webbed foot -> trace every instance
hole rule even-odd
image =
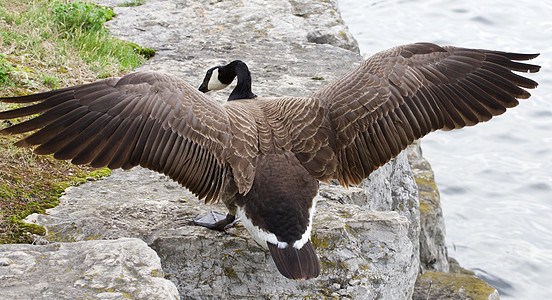
[[[202,217],[197,218],[193,219],[194,224],[205,227],[210,229],[219,231],[224,232],[229,228],[231,228],[238,220],[234,215],[228,214],[225,215],[212,210],[210,213]]]

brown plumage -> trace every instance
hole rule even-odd
[[[223,200],[233,215],[242,213],[257,230],[270,248],[278,267],[287,278],[306,279],[318,276],[319,265],[312,246],[292,263],[280,260],[290,253],[280,249],[309,245],[312,199],[316,193],[316,181],[336,180],[343,185],[358,184],[373,171],[394,157],[415,140],[437,129],[449,130],[473,125],[503,113],[531,95],[523,88],[535,88],[537,83],[511,71],[538,72],[539,66],[516,62],[535,58],[539,54],[521,54],[438,46],[426,42],[396,47],[376,54],[340,79],[304,99],[287,97],[266,100],[254,99],[230,101],[221,105],[174,76],[143,72],[49,92],[14,98],[1,98],[3,102],[25,103],[38,102],[34,105],[0,113],[0,120],[39,114],[36,118],[3,129],[0,133],[9,134],[37,131],[18,142],[17,146],[37,146],[36,154],[54,154],[55,158],[69,160],[76,164],[90,164],[95,167],[123,168],[127,169],[140,165],[167,175],[207,201]],[[293,212],[286,224],[296,222],[285,231],[273,225],[279,223],[260,211],[280,210],[279,205],[288,205]],[[310,186],[293,204],[287,198],[261,197],[254,208],[248,198],[256,195],[293,194],[305,186]],[[295,173],[304,182],[273,174]],[[304,264],[305,268],[288,267],[284,264]],[[271,163],[275,158],[282,163]],[[296,243],[306,235],[306,240]]]

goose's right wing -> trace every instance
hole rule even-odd
[[[533,88],[537,86],[536,82],[513,73],[512,71],[538,72],[539,66],[516,62],[534,58],[539,55],[510,53],[439,46],[425,42],[397,47],[375,54],[350,73],[311,96],[321,102],[321,106],[327,116],[326,129],[322,126],[314,138],[321,140],[330,138],[330,146],[335,153],[337,168],[328,168],[326,173],[317,176],[321,179],[337,179],[342,185],[357,184],[374,170],[388,161],[414,141],[432,131],[440,129],[449,130],[473,125],[479,122],[486,121],[518,104],[517,99],[529,98],[530,94],[524,88]],[[323,168],[315,163],[309,170],[314,174]],[[302,161],[306,167],[314,161]]]
[[[24,103],[39,102],[33,105],[9,111],[0,112],[0,119],[9,119],[36,114],[41,114],[34,118],[1,130],[2,134],[13,134],[37,131],[18,142],[17,146],[38,146],[34,152],[38,154],[53,154],[56,159],[70,160],[75,164],[90,164],[95,167],[122,168],[126,169],[139,165],[166,174],[206,200],[215,200],[224,187],[229,172],[227,153],[231,136],[228,116],[223,107],[178,78],[151,72],[129,74],[121,78],[111,78],[85,85],[22,97],[0,98],[1,102]]]

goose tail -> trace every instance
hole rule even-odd
[[[269,242],[267,243],[271,255],[278,269],[282,275],[290,279],[299,280],[305,280],[317,277],[320,273],[320,264],[314,248],[309,239],[300,249],[288,244],[285,248],[281,248]]]

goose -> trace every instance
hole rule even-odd
[[[375,54],[344,76],[306,97],[257,98],[251,91],[251,75],[245,63],[238,61],[209,69],[199,90],[173,76],[152,72],[137,72],[118,78],[110,78],[83,85],[23,96],[0,99],[9,103],[34,103],[21,108],[0,112],[0,119],[10,119],[37,114],[35,118],[1,129],[2,135],[34,132],[14,144],[21,147],[36,146],[34,152],[41,155],[52,154],[57,159],[99,167],[130,169],[138,165],[165,174],[193,192],[207,203],[222,201],[228,209],[227,217],[204,222],[210,228],[221,230],[239,217],[256,242],[268,250],[281,274],[289,279],[304,280],[320,276],[320,264],[310,238],[319,183],[335,180],[345,187],[357,184],[416,140],[435,130],[452,130],[486,121],[530,97],[529,89],[538,87],[536,82],[513,72],[538,72],[541,66],[521,62],[535,58],[540,54],[524,54],[417,43],[395,47]],[[219,103],[203,93],[227,87],[236,77],[238,82],[227,102]]]

